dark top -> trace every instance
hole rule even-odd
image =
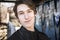
[[[49,40],[49,39],[44,33],[40,32],[35,28],[35,31],[34,32],[26,30],[24,27],[22,27],[17,31],[12,35],[12,36],[7,39],[8,40]]]

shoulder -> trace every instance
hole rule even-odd
[[[36,31],[38,35],[40,40],[50,40],[46,34],[42,32],[39,32],[36,28]]]
[[[46,34],[42,32],[39,32],[39,36],[41,40],[50,40]]]
[[[20,29],[18,30],[13,34],[11,34],[13,35],[6,39],[9,40],[15,40],[19,39],[20,35]]]
[[[38,31],[35,27],[36,32],[38,35],[40,40],[50,40],[50,39],[45,33]]]
[[[17,31],[13,34],[11,34],[13,35],[6,39],[9,40],[17,40],[19,36],[19,31]]]
[[[12,33],[12,37],[11,35],[7,40],[24,40],[24,36],[23,32],[24,30],[22,26],[19,30],[17,30],[13,35]]]

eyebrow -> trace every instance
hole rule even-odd
[[[25,11],[31,10],[33,9],[29,9]],[[22,12],[24,11],[20,11],[18,13]]]
[[[20,11],[17,13],[19,13],[24,11]]]
[[[25,11],[31,10],[33,9],[29,9]]]

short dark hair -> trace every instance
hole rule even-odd
[[[15,16],[18,17],[17,14],[17,6],[21,4],[25,4],[29,6],[27,7],[30,7],[33,11],[34,9],[35,14],[36,13],[36,9],[35,5],[32,1],[26,0],[19,0],[21,1],[17,1],[16,0],[15,5],[13,9],[14,13],[15,11]]]

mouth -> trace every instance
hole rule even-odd
[[[32,20],[27,20],[24,22],[30,22]]]

